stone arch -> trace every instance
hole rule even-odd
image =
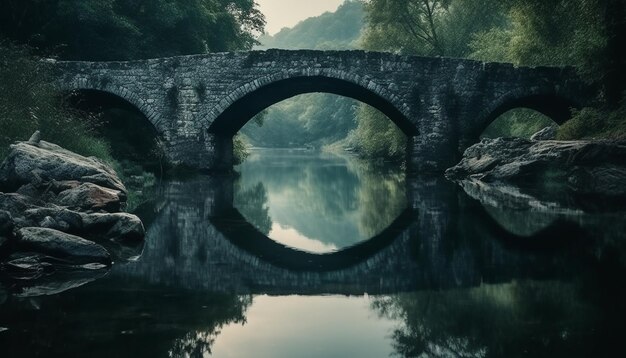
[[[417,126],[409,120],[410,116],[409,106],[396,95],[367,77],[332,69],[309,69],[293,71],[292,70],[279,72],[256,79],[239,87],[223,98],[214,108],[210,110],[205,120],[209,132],[230,135],[235,133],[253,116],[264,109],[281,101],[300,94],[316,92],[330,93],[352,98],[375,107],[387,116],[409,136],[417,135]]]
[[[558,124],[561,125],[571,118],[571,108],[581,108],[579,103],[570,96],[564,93],[560,93],[553,89],[533,90],[535,91],[518,90],[507,93],[499,97],[485,108],[478,116],[477,122],[470,132],[470,139],[477,141],[483,131],[496,119],[501,115],[512,109],[521,108],[525,108],[534,110],[548,117]]]
[[[158,133],[162,136],[164,131],[161,127],[162,123],[162,119],[158,111],[154,110],[148,102],[123,86],[113,84],[104,79],[100,79],[96,80],[84,78],[77,78],[71,82],[62,84],[58,89],[64,92],[85,91],[98,91],[115,96],[128,103],[144,115],[153,126]]]

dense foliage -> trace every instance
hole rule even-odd
[[[78,113],[64,109],[60,104],[52,84],[52,74],[48,65],[32,55],[27,48],[3,44],[0,48],[0,112],[0,160],[6,156],[9,144],[18,140],[27,140],[36,130],[40,130],[44,139],[54,138],[56,142],[71,150],[84,155],[94,156],[111,161],[111,153],[108,143],[96,137],[94,125],[98,123],[93,120],[87,121],[82,119]]]
[[[241,130],[251,144],[262,147],[300,147],[312,145],[319,146],[343,139],[355,126],[355,111],[357,102],[348,98],[327,94],[304,94],[282,102],[268,108],[261,126],[252,121]]]
[[[55,54],[64,59],[87,60],[124,60],[233,50],[250,49],[256,42],[254,37],[262,32],[266,21],[253,0],[53,0],[4,0],[0,15],[0,34],[14,42],[30,45],[45,54]]]
[[[8,142],[25,139],[37,129],[41,129],[44,138],[53,138],[58,144],[83,154],[94,155],[110,161],[112,152],[116,159],[133,160],[163,170],[163,157],[154,133],[150,136],[136,135],[142,124],[129,127],[129,123],[147,122],[138,112],[124,106],[100,107],[86,103],[86,111],[69,110],[61,101],[51,84],[51,72],[35,55],[55,56],[62,59],[85,60],[125,60],[199,53],[250,49],[256,42],[255,37],[263,31],[265,21],[254,0],[6,0],[0,7],[0,40],[4,39],[0,52],[0,89],[4,96],[0,100],[0,155],[6,152]],[[137,138],[151,138],[149,143],[138,143]]]
[[[588,81],[599,85],[602,89],[599,100],[602,108],[590,109],[575,113],[574,119],[562,126],[560,138],[598,137],[626,137],[622,129],[626,118],[618,108],[626,85],[626,58],[622,54],[626,33],[625,6],[622,0],[557,0],[551,1],[529,0],[508,0],[500,2],[485,0],[368,0],[366,4],[366,27],[363,38],[363,46],[368,49],[418,55],[463,57],[489,61],[509,62],[519,65],[575,65]],[[503,115],[485,132],[485,136],[518,136],[527,137],[537,129],[552,124],[548,118],[536,112],[525,110],[516,110]],[[376,118],[359,117],[359,121],[376,121]]]

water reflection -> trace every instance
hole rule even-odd
[[[362,242],[383,231],[406,207],[404,173],[398,169],[375,170],[371,165],[338,155],[299,150],[262,149],[253,152],[250,158],[237,169],[242,173],[235,187],[234,205],[246,219],[266,235],[279,243],[306,251],[320,253],[332,252]]]
[[[230,324],[240,324],[245,322],[245,312],[251,304],[251,297],[243,295],[213,294],[170,290],[136,281],[124,281],[105,278],[94,283],[59,295],[27,299],[14,297],[0,307],[0,326],[7,328],[0,336],[2,357],[202,357],[211,352],[211,346],[223,327]]]
[[[299,206],[303,197],[330,190],[325,195],[342,195],[368,208],[353,209],[357,204],[337,204],[328,210],[343,218],[356,217],[348,232],[364,234],[371,240],[335,241],[339,250],[320,254],[302,251],[268,238],[276,221],[311,240],[306,227],[282,215],[289,207],[272,212],[273,180],[217,178],[165,182],[152,206],[140,208],[149,235],[139,259],[115,266],[105,277],[58,294],[34,297],[24,290],[24,282],[4,280],[0,292],[0,351],[3,356],[130,356],[137,357],[322,356],[487,357],[546,356],[555,357],[624,356],[622,318],[626,316],[626,249],[624,241],[624,213],[547,210],[541,211],[542,222],[528,230],[529,209],[519,205],[488,205],[494,201],[478,195],[467,196],[464,190],[440,178],[398,178],[371,170],[360,174],[355,163],[351,171],[330,159],[329,167],[340,166],[342,174],[362,184],[349,191],[334,175],[327,175],[327,185],[315,174],[320,183],[297,192],[295,212],[308,213],[309,207]],[[368,218],[393,201],[403,205],[389,217],[369,225]],[[31,283],[28,290],[40,290],[48,283]],[[326,197],[310,207],[325,208]],[[303,184],[285,174],[280,180]],[[403,192],[403,201],[393,198]]]
[[[402,357],[454,357],[577,356],[590,357],[599,355],[596,345],[604,340],[596,335],[595,329],[605,324],[594,305],[581,299],[579,284],[554,281],[518,281],[511,283],[492,285],[481,285],[477,287],[444,291],[424,291],[380,297],[373,302],[372,308],[382,316],[399,321],[392,334],[394,350]],[[590,340],[598,340],[591,345]]]

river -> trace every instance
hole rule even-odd
[[[14,282],[0,286],[0,357],[390,357],[587,357],[626,356],[624,320],[626,313],[626,215],[622,211],[570,201],[561,205],[505,205],[440,178],[406,177],[400,169],[373,167],[346,156],[299,150],[255,150],[235,177],[202,177],[164,182],[153,195],[154,201],[137,209],[147,228],[145,245],[138,247],[114,247],[116,262],[111,271],[88,275],[72,272],[62,273],[40,283]]]

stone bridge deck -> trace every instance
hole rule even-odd
[[[54,64],[58,74],[58,87],[63,91],[95,91],[116,96],[136,107],[153,125],[165,143],[167,156],[174,162],[202,169],[229,168],[232,164],[232,136],[254,115],[268,106],[295,95],[312,92],[326,92],[353,98],[373,106],[383,112],[407,134],[410,143],[407,153],[408,163],[416,170],[439,171],[452,165],[465,148],[475,142],[482,131],[499,115],[512,108],[525,107],[544,113],[560,124],[568,119],[570,108],[587,104],[594,93],[578,76],[573,68],[526,67],[448,58],[430,58],[361,51],[268,50],[262,51],[208,54],[127,62],[58,62]]]

